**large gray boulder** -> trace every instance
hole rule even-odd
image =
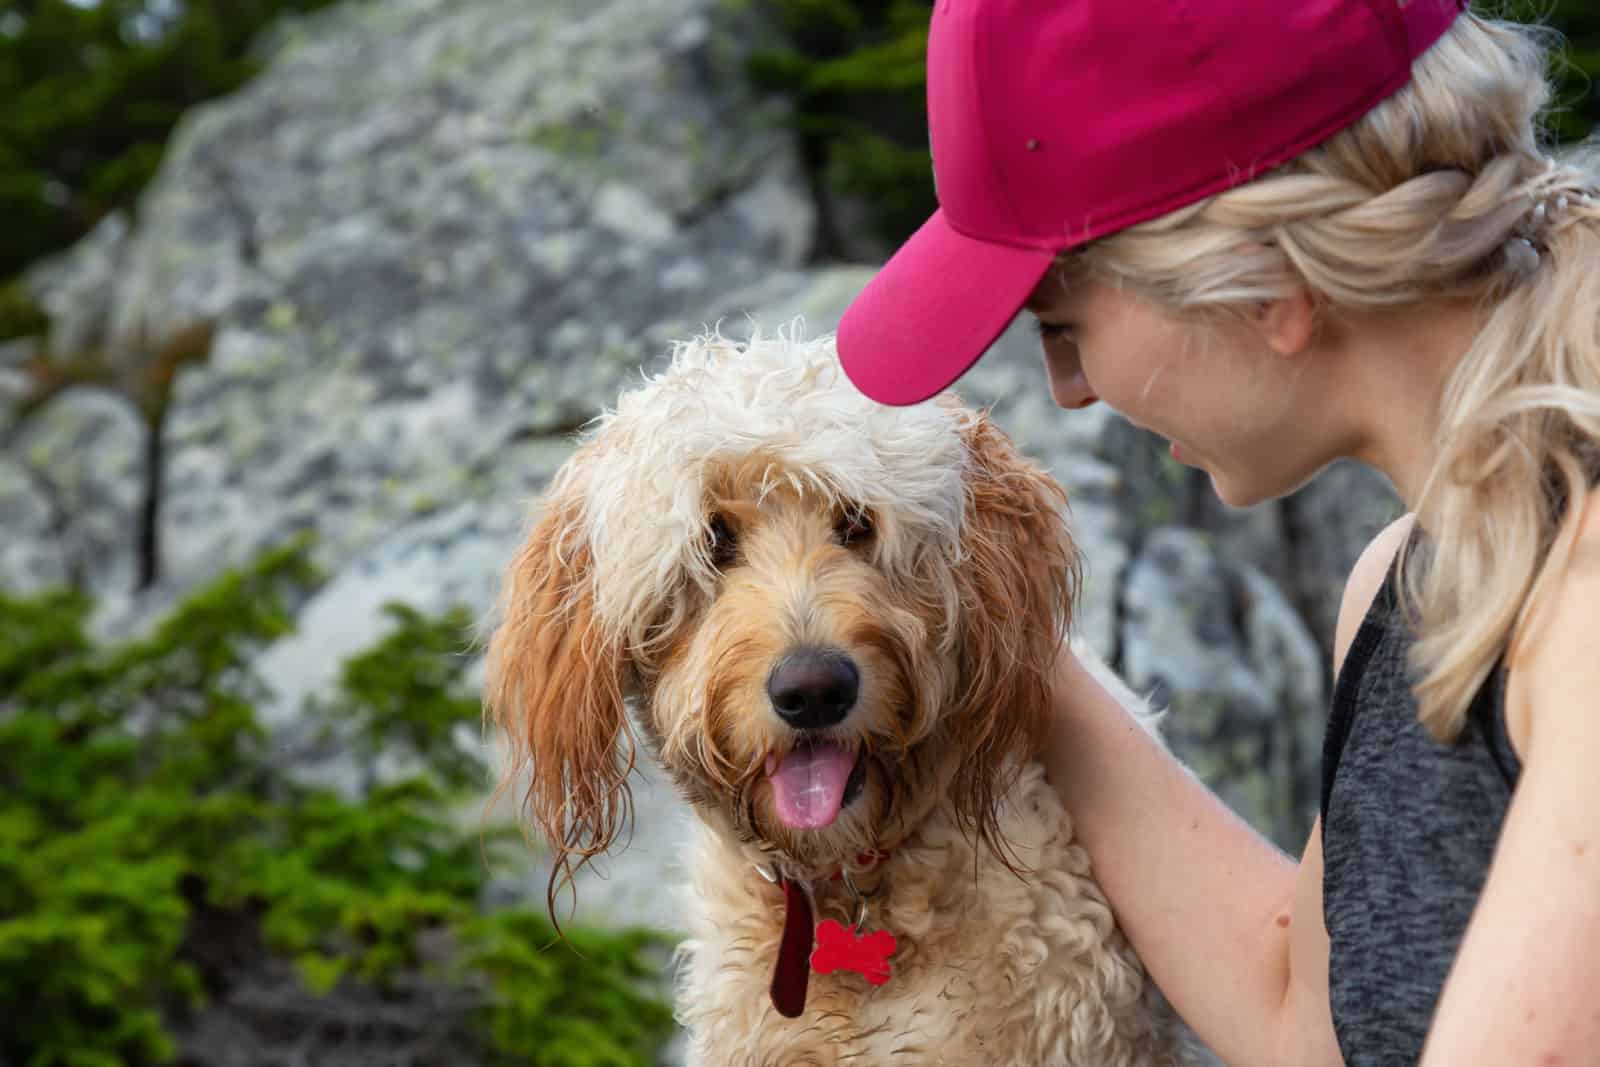
[[[56,318],[55,345],[66,352],[108,339],[160,339],[198,319],[219,324],[208,364],[180,374],[166,423],[167,463],[160,532],[161,595],[178,591],[302,529],[315,528],[320,562],[336,568],[405,520],[465,501],[514,501],[536,486],[544,443],[574,428],[672,336],[697,327],[734,280],[802,264],[809,250],[813,208],[779,110],[744,90],[740,63],[752,32],[734,13],[708,0],[591,3],[400,0],[342,7],[283,29],[268,71],[237,96],[196,110],[175,137],[166,166],[141,203],[137,228],[98,235],[93,247],[35,271],[30,280]],[[102,458],[112,442],[75,439],[74,452]],[[137,361],[151,346],[122,343],[113,358]]]

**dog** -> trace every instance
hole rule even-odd
[[[1067,814],[1035,759],[1048,724],[1052,664],[1068,632],[1082,562],[1065,522],[1065,493],[988,416],[949,394],[917,407],[884,408],[859,395],[840,370],[831,334],[807,340],[796,330],[734,343],[714,331],[674,345],[668,368],[624,393],[583,432],[576,451],[554,476],[526,540],[508,566],[487,652],[486,712],[509,741],[508,777],[531,768],[523,804],[554,852],[549,904],[583,864],[611,848],[631,810],[628,780],[642,740],[695,815],[675,1000],[693,1063],[718,1067],[871,1064],[1166,1066],[1189,1062],[1184,1033],[1116,925]]]

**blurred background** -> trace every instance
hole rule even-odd
[[[646,769],[636,783],[638,822],[626,848],[583,879],[558,943],[545,914],[541,851],[520,838],[479,726],[478,629],[540,487],[571,449],[570,435],[677,338],[718,322],[730,337],[803,318],[809,334],[832,330],[847,300],[934,205],[922,112],[925,0],[0,0],[0,1067],[425,1064],[646,1065],[677,1057],[666,993],[684,812]],[[1361,544],[1396,512],[1390,488],[1368,472],[1336,466],[1294,497],[1246,512],[1229,511],[1155,442],[1103,409],[1065,415],[1051,409],[1027,329],[1016,327],[962,386],[1071,489],[1073,523],[1090,562],[1078,629],[1136,683],[1170,706],[1173,745],[1239,812],[1285,848],[1297,849],[1314,814],[1332,627],[1342,580]],[[1504,9],[1564,34],[1552,138],[1576,141],[1600,115],[1600,10],[1589,0],[1547,0]]]

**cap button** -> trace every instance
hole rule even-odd
[[[1038,151],[1040,148],[1040,141],[1036,138],[1029,138],[1026,142],[1025,146],[1027,150],[1031,152]]]

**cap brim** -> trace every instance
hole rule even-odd
[[[985,243],[956,232],[939,210],[897,252],[848,307],[838,327],[837,345],[842,367],[855,386],[869,398],[887,405],[903,406],[923,402],[952,385],[977,361],[1014,319],[1056,257],[1054,252]]]

